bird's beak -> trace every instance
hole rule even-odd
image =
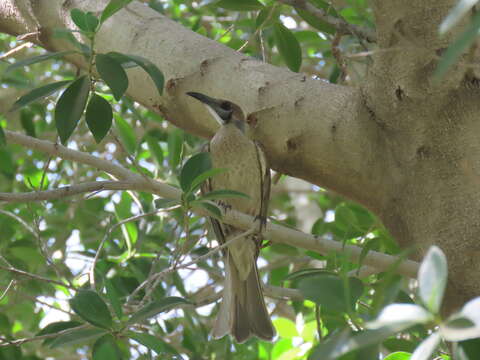
[[[221,125],[225,125],[226,121],[231,115],[232,110],[226,110],[221,107],[222,101],[197,92],[187,92],[186,94],[190,96],[195,98],[201,102],[206,105],[207,108],[214,117],[219,123]]]

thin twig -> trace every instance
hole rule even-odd
[[[3,300],[3,299],[6,295],[10,289],[15,284],[15,280],[13,279],[12,279],[7,287],[0,296],[0,301]]]
[[[317,18],[331,25],[339,32],[343,34],[349,34],[368,41],[372,43],[376,42],[376,35],[374,31],[368,28],[352,24],[349,23],[342,18],[329,15],[327,13],[324,9],[318,8],[309,2],[305,0],[277,0],[280,2],[302,10],[306,11]]]
[[[53,333],[37,336],[30,338],[25,338],[14,340],[9,340],[3,339],[1,343],[0,342],[0,347],[11,346],[19,346],[23,344],[28,342],[39,341],[52,338],[55,338],[62,335],[67,334],[74,331],[89,327],[89,325],[84,324],[79,326],[67,329],[54,333]]]
[[[62,283],[62,282],[47,278],[18,269],[17,269],[13,267],[8,267],[1,265],[0,264],[0,269],[2,270],[11,272],[16,274],[19,275],[31,278],[35,280],[37,280],[54,284],[68,288],[74,290],[76,290],[76,288],[68,284]]]

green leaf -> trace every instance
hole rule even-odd
[[[324,269],[313,268],[311,269],[304,269],[291,273],[287,276],[286,276],[284,280],[294,280],[303,278],[315,275],[325,274],[334,275],[333,273],[329,271]]]
[[[298,41],[290,30],[286,28],[283,24],[278,22],[273,26],[274,32],[274,40],[280,54],[289,68],[291,70],[295,72],[299,71],[302,61],[302,55],[300,46]]]
[[[113,113],[110,103],[101,96],[94,93],[91,97],[86,109],[85,118],[87,124],[97,143],[100,143],[102,139],[106,136],[111,127],[112,123]]]
[[[102,13],[100,17],[100,22],[103,23],[117,12],[130,3],[133,0],[110,0],[109,4],[106,6]]]
[[[96,340],[97,341],[93,344],[92,351],[92,360],[107,360],[116,359],[120,360],[123,359],[122,353],[116,342],[115,338],[110,334],[106,334],[100,338]]]
[[[111,280],[107,278],[106,280],[105,278],[105,283],[106,295],[115,313],[119,319],[121,319],[123,315],[122,305],[121,303],[120,296],[116,289]]]
[[[169,164],[171,168],[176,168],[180,162],[183,146],[183,141],[184,135],[183,131],[175,127],[168,135],[168,144]]]
[[[165,342],[161,339],[147,333],[140,333],[129,331],[127,334],[130,338],[141,344],[154,351],[158,354],[168,353],[173,354],[179,356],[178,352],[172,346]]]
[[[434,73],[434,78],[438,81],[445,75],[447,71],[458,59],[474,41],[477,38],[480,27],[480,12],[476,12],[471,21],[468,25],[466,29],[448,48],[440,60]]]
[[[409,360],[411,356],[411,353],[403,352],[397,352],[389,354],[386,358],[385,356],[384,360]]]
[[[118,59],[122,59],[121,63],[133,62],[139,66],[150,76],[154,83],[160,96],[161,96],[163,92],[164,82],[164,76],[163,74],[154,63],[147,59],[137,55],[132,55],[124,54],[116,52],[111,52],[106,54],[114,58],[118,61]]]
[[[123,144],[129,154],[134,154],[136,150],[137,146],[136,137],[133,128],[119,115],[116,114],[114,115],[116,127],[118,131]]]
[[[298,286],[299,290],[306,298],[327,309],[333,311],[349,312],[350,310],[354,308],[355,303],[361,295],[363,291],[363,284],[358,278],[349,278],[345,285],[343,278],[338,276],[329,274],[318,274],[320,275],[310,276],[300,280]]]
[[[147,134],[145,138],[146,141],[151,155],[153,155],[155,159],[158,166],[161,167],[163,166],[163,162],[164,158],[163,151],[161,147],[158,142],[158,139],[153,136]]]
[[[5,146],[6,144],[6,138],[3,128],[3,127],[0,123],[0,146]]]
[[[154,301],[149,303],[144,307],[133,314],[127,322],[127,325],[135,324],[152,317],[157,315],[163,312],[168,311],[179,306],[183,304],[189,304],[189,302],[183,298],[173,296],[164,298],[158,301]]]
[[[385,306],[376,319],[367,323],[366,326],[371,329],[378,329],[387,326],[394,326],[403,329],[410,327],[417,324],[427,323],[433,319],[433,315],[420,305],[399,303],[396,303]]]
[[[177,204],[179,204],[179,200],[173,199],[157,198],[159,199],[155,199],[154,204],[156,209],[158,209],[167,208]]]
[[[433,313],[438,313],[441,305],[447,282],[447,261],[445,256],[441,249],[435,246],[432,246],[423,260],[420,266],[418,277],[419,293],[421,299],[424,305]]]
[[[264,7],[263,6],[259,1],[255,0],[240,0],[242,1],[234,0],[220,0],[219,2],[215,3],[216,6],[222,8],[230,10],[239,11],[251,11],[260,10]]]
[[[33,120],[36,114],[32,111],[29,109],[23,109],[20,113],[20,120],[21,124],[27,135],[28,135],[32,137],[36,137],[36,131],[35,126]]]
[[[77,321],[59,321],[61,322],[56,322],[48,324],[48,325],[37,333],[36,336],[38,336],[57,333],[67,329],[73,328],[81,325],[83,324]],[[43,341],[43,345],[46,346],[52,343],[55,339],[56,338],[48,338]]]
[[[279,7],[269,6],[271,7],[266,7],[261,10],[258,14],[256,18],[255,23],[256,28],[264,28],[273,24],[278,21],[278,19],[280,11]]]
[[[193,180],[205,172],[211,169],[212,165],[210,155],[208,152],[202,152],[192,156],[186,161],[181,170],[180,175],[180,185],[182,190],[186,193],[190,191]]]
[[[70,305],[74,312],[85,320],[96,326],[108,329],[110,329],[112,325],[112,318],[107,306],[100,296],[95,292],[91,290],[80,290],[73,298],[69,300]]]
[[[25,59],[18,61],[13,64],[12,64],[6,68],[4,74],[5,74],[17,68],[30,65],[44,61],[52,59],[54,59],[62,57],[68,54],[76,53],[76,51],[75,51],[69,50],[71,51],[64,51],[60,52],[48,53],[41,55]]]
[[[71,9],[70,15],[72,20],[79,29],[85,32],[89,32],[94,33],[98,27],[99,21],[91,12],[84,12],[79,9]]]
[[[295,10],[301,18],[307,22],[308,24],[324,33],[335,34],[336,30],[333,26],[326,22],[321,20],[312,14],[307,11],[297,8]],[[312,0],[311,2],[318,8],[324,10],[326,14],[331,16],[338,17],[338,14],[333,7],[328,3],[322,0]]]
[[[121,99],[127,89],[129,84],[127,75],[125,71],[121,65],[112,57],[107,54],[97,54],[95,58],[96,66],[98,72],[100,76],[110,88],[114,96],[117,101]]]
[[[22,96],[14,103],[9,111],[12,112],[21,108],[37,100],[50,95],[54,93],[72,81],[68,80],[66,81],[61,81],[53,83],[48,84],[34,89]]]
[[[199,198],[199,200],[210,200],[215,199],[234,198],[242,198],[249,199],[250,197],[246,194],[242,192],[231,190],[225,189],[222,189],[218,190],[213,190]]]
[[[55,124],[62,143],[64,146],[71,135],[76,127],[79,120],[83,113],[88,98],[90,87],[90,81],[89,76],[85,75],[80,77],[71,84],[68,87],[61,95],[55,107]]]
[[[208,202],[200,201],[194,201],[190,204],[193,206],[197,206],[201,207],[205,209],[212,215],[217,218],[221,219],[222,217],[222,212],[220,208],[216,205],[212,203]]]
[[[228,171],[228,169],[216,168],[215,168],[204,172],[195,178],[192,182],[190,189],[192,192],[196,190],[204,181],[218,174]]]
[[[81,329],[73,330],[70,332],[61,335],[54,339],[50,344],[50,348],[58,348],[58,347],[74,345],[85,342],[92,339],[97,337],[106,333],[106,330],[101,329],[97,328],[83,328]]]

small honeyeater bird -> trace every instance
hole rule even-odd
[[[247,125],[243,111],[239,106],[229,101],[214,98],[195,92],[188,92],[187,94],[201,101],[207,108],[210,113],[221,126],[208,144],[213,167],[228,170],[214,176],[203,186],[202,192],[224,189],[234,190],[245,193],[249,198],[238,197],[223,199],[223,204],[236,210],[257,217],[263,222],[266,218],[270,192],[270,170],[263,150],[260,144],[250,139],[246,132]],[[229,333],[241,344],[253,335],[266,340],[272,340],[276,333],[266,307],[256,263],[262,240],[260,234],[253,234],[234,241],[224,253],[225,275],[225,282],[222,301],[212,333],[214,338],[220,338]],[[224,243],[246,231],[223,223],[215,218],[211,218],[212,227],[219,242]]]

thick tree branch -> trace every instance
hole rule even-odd
[[[228,99],[240,105],[249,118],[253,131],[252,136],[263,144],[273,169],[333,190],[365,205],[376,212],[384,201],[386,188],[384,165],[386,155],[381,130],[365,106],[359,89],[331,84],[261,62],[197,34],[137,2],[133,2],[105,23],[96,38],[96,52],[101,53],[117,51],[129,54],[140,54],[155,63],[163,72],[167,81],[164,95],[160,97],[151,80],[142,69],[129,69],[129,96],[149,108],[162,114],[172,123],[198,135],[210,137],[217,127],[216,123],[199,103],[184,94],[188,91],[196,91]],[[41,25],[40,45],[50,50],[68,50],[73,45],[52,36],[54,27],[74,29],[68,15],[72,7],[95,12],[101,11],[108,1],[51,0],[36,3],[34,16]],[[17,24],[11,16],[6,31],[17,36],[26,31],[19,14]],[[87,66],[81,56],[72,56],[67,59],[81,67]],[[0,23],[7,16],[0,11]]]
[[[164,198],[175,199],[181,199],[181,190],[155,180],[146,178],[138,174],[131,172],[123,167],[98,158],[89,154],[67,148],[61,145],[19,134],[6,130],[5,133],[7,141],[23,145],[28,148],[34,149],[45,152],[51,155],[89,165],[126,179],[133,184],[131,190],[150,192]],[[344,245],[339,242],[322,238],[276,224],[268,223],[264,235],[269,240],[326,254],[332,251],[342,253],[348,258],[354,261],[358,261],[361,254],[362,248],[354,245]],[[403,275],[415,278],[418,271],[418,263],[410,260],[401,261],[397,267],[393,265],[400,260],[396,257],[371,250],[363,261],[364,265],[369,265],[383,271],[391,269]],[[254,217],[232,210],[227,210],[223,216],[222,221],[243,229],[249,229],[255,221]],[[201,215],[206,216],[211,215],[200,209],[194,209]]]
[[[376,36],[375,32],[371,29],[365,28],[354,24],[350,24],[342,18],[329,15],[327,13],[324,9],[318,8],[309,2],[305,0],[277,0],[280,2],[291,6],[298,9],[304,10],[313,15],[317,18],[331,25],[341,34],[349,34],[366,40],[369,42],[376,42]]]

